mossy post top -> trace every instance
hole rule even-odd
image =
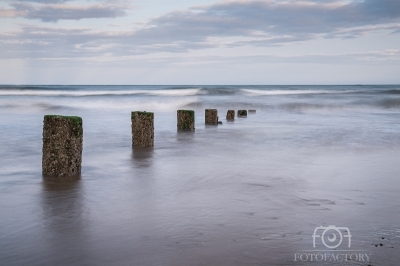
[[[141,111],[133,111],[131,112],[131,116],[132,118],[134,114],[141,115],[149,116],[150,117],[154,117],[154,113],[153,112]]]
[[[82,136],[83,132],[83,126],[82,128],[83,121],[82,123],[82,118],[77,116],[72,116],[52,115],[45,115],[44,118],[44,122],[48,121],[48,122],[57,120],[66,122],[70,122],[73,126],[73,131],[75,136],[78,137]]]
[[[193,119],[194,121],[195,114],[194,110],[179,110],[176,112],[181,113],[186,113],[190,115]]]
[[[45,114],[44,119],[54,119],[61,118],[70,120],[75,123],[79,123],[81,126],[82,122],[82,118],[77,116],[70,116],[54,115],[46,115]]]

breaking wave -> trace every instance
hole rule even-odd
[[[375,95],[400,95],[400,88],[397,86],[10,86],[0,85],[0,96],[18,96],[71,97],[81,97],[122,96],[169,96],[174,97],[197,96],[225,96],[240,95],[252,97],[252,96],[307,95],[338,95],[342,94]]]
[[[178,89],[156,90],[97,90],[93,91],[87,90],[18,90],[12,89],[10,90],[0,90],[0,96],[67,96],[74,97],[97,96],[118,96],[131,95],[164,96],[191,96],[200,94],[200,89]]]

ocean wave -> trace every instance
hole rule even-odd
[[[395,111],[400,109],[400,99],[387,99],[371,101],[349,101],[343,102],[341,101],[337,102],[333,101],[327,102],[322,101],[318,102],[303,101],[303,102],[298,101],[279,103],[273,101],[263,102],[239,101],[217,102],[212,103],[199,99],[199,100],[187,103],[184,108],[192,109],[215,108],[224,113],[228,110],[251,109],[262,110],[272,112],[307,113],[323,113],[335,111],[336,112],[347,112],[351,111],[360,112],[378,112],[390,110]]]
[[[400,90],[398,89],[393,89],[389,90],[385,90],[380,93],[387,94],[393,94],[397,95],[400,94]]]
[[[400,107],[400,99],[384,99],[380,101],[379,100],[378,104],[380,107],[388,109],[399,109]]]
[[[170,111],[179,109],[196,101],[190,98],[178,99],[173,98],[156,100],[148,98],[147,100],[139,99],[133,100],[107,99],[87,100],[83,98],[80,98],[74,101],[67,99],[58,100],[48,99],[47,101],[43,99],[37,102],[36,98],[21,101],[15,99],[10,102],[0,101],[0,109],[7,109],[31,112],[32,111],[46,111],[69,110],[120,110],[131,111],[136,110],[159,111]]]
[[[314,88],[312,86],[304,88],[300,87],[294,88],[290,87],[246,86],[183,86],[179,87],[167,86],[149,86],[148,90],[145,86],[132,86],[128,87],[120,86],[78,86],[66,87],[60,86],[44,87],[46,86],[36,87],[23,86],[15,87],[0,86],[0,96],[19,96],[68,97],[124,96],[170,96],[174,97],[197,96],[231,96],[235,95],[254,96],[269,96],[302,95],[323,95],[358,94],[368,94],[377,95],[381,94],[399,95],[400,91],[397,87],[376,89],[376,87],[360,89],[358,86],[357,89],[348,86],[342,88],[332,87],[332,89],[322,87]]]
[[[343,90],[266,90],[246,89],[241,89],[241,91],[248,95],[260,96],[261,95],[291,95],[312,94],[333,94],[348,93],[352,93],[356,92],[352,90],[341,91]]]
[[[154,90],[98,90],[94,91],[86,90],[85,91],[81,90],[77,91],[77,90],[72,91],[62,90],[17,90],[13,89],[9,90],[0,90],[0,96],[64,96],[75,97],[98,96],[118,96],[131,95],[164,96],[193,96],[201,94],[201,89],[176,89]]]
[[[237,93],[240,92],[240,89],[236,88],[224,87],[207,87],[201,89],[201,94],[212,95],[221,95],[223,96],[228,95],[232,95]]]
[[[301,103],[295,102],[297,103],[287,103],[276,106],[278,110],[282,110],[290,112],[296,112],[313,111],[317,111],[317,110],[321,111],[331,109],[344,109],[344,107],[342,106],[337,105],[321,104]]]

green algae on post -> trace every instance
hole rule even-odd
[[[150,112],[142,111],[136,111],[131,113],[132,131],[132,148],[139,148],[154,147],[154,113]]]
[[[238,110],[237,115],[239,117],[247,117],[247,110]]]
[[[44,117],[45,121],[47,117],[47,119],[53,119],[62,118],[70,121],[73,125],[73,131],[75,135],[76,136],[78,137],[82,135],[83,134],[82,125],[82,118],[77,116],[69,116],[51,115],[45,115]]]
[[[45,115],[44,117],[43,134],[42,167],[42,174],[45,176],[63,177],[74,176],[79,176],[81,173],[82,151],[83,133],[82,118],[75,116]]]
[[[217,109],[205,109],[205,124],[210,125],[217,125],[218,123],[218,114]]]
[[[195,115],[193,110],[178,110],[177,113],[177,127],[179,131],[194,131],[195,127],[194,128],[195,120]]]

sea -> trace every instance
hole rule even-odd
[[[302,86],[76,86],[0,85],[0,265],[89,265],[130,265],[134,266],[183,265],[231,266],[246,265],[399,265],[400,257],[400,85]],[[83,120],[83,142],[82,173],[79,178],[46,178],[41,175],[43,117],[48,114],[81,116]],[[153,148],[132,149],[131,111],[154,112],[155,141]],[[177,132],[177,111],[181,109],[195,111],[195,132]],[[220,125],[205,125],[205,109],[218,109]],[[227,110],[251,110],[257,111],[227,122]]]

